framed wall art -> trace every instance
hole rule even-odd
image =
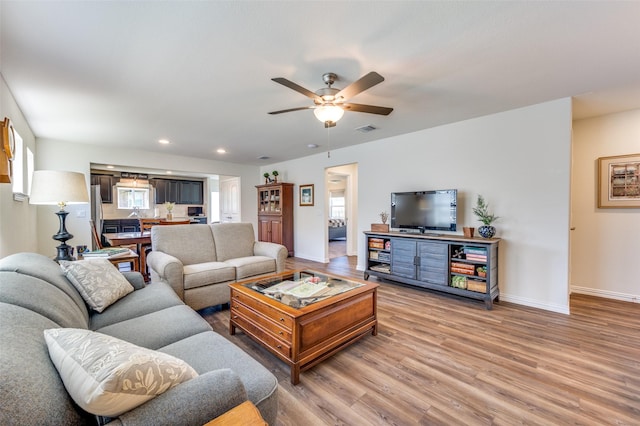
[[[640,154],[634,154],[630,155],[624,155],[598,158],[598,208],[640,208]]]
[[[300,199],[299,206],[314,206],[314,184],[307,184],[305,185],[300,185]]]

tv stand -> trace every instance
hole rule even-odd
[[[499,301],[498,272],[498,253],[499,239],[470,238],[454,235],[431,234],[427,233],[393,232],[387,233],[365,231],[367,243],[367,260],[363,279],[367,280],[372,275],[382,279],[484,301],[487,309],[492,309],[494,300]]]

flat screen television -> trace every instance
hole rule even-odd
[[[457,219],[457,189],[450,189],[448,190],[438,190],[414,192],[396,192],[391,194],[391,228],[402,229],[413,229],[418,230],[423,233],[427,230],[446,231],[456,231]]]

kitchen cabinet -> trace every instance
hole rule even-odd
[[[178,204],[196,204],[198,205],[203,204],[203,181],[179,181],[179,186],[178,197],[179,201]]]
[[[91,185],[98,185],[100,188],[100,192],[102,203],[107,204],[113,204],[113,187],[116,183],[117,179],[110,175],[103,175],[91,174]]]
[[[163,179],[153,179],[152,182],[155,189],[155,204],[161,204],[168,202],[173,202],[177,204],[181,204],[200,205],[204,204],[204,199],[203,192],[204,186],[202,181],[177,180]]]
[[[103,233],[110,233],[133,232],[139,232],[139,219],[105,219],[103,222]]]

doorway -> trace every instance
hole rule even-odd
[[[326,196],[326,213],[327,233],[325,257],[330,261],[348,256],[355,256],[357,252],[357,239],[353,236],[357,226],[357,214],[356,210],[357,202],[357,164],[351,164],[326,168],[325,178],[327,191]]]

